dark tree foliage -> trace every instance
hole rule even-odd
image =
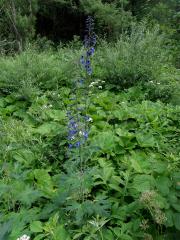
[[[27,41],[31,40],[34,36],[35,30],[34,25],[35,27],[36,14],[38,9],[38,5],[36,0],[0,0],[0,42],[4,40],[7,45],[7,49],[11,43],[15,49],[15,50],[22,51],[23,47]]]
[[[74,35],[83,36],[84,22],[87,15],[91,15],[95,18],[96,33],[101,37],[107,37],[111,39],[115,39],[120,36],[121,33],[129,29],[131,23],[148,17],[151,22],[159,23],[163,31],[168,32],[168,34],[174,34],[173,38],[178,38],[178,21],[179,15],[178,0],[154,0],[150,1],[146,0],[15,0],[0,0],[0,47],[7,45],[7,50],[11,44],[14,46],[15,50],[21,51],[27,42],[39,35],[51,40],[56,43],[64,41],[72,40]]]

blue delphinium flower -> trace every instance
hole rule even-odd
[[[90,75],[92,74],[92,70],[90,58],[95,53],[95,49],[94,47],[96,44],[96,36],[94,32],[94,22],[92,18],[93,17],[88,16],[87,20],[86,21],[86,28],[85,32],[86,32],[84,40],[84,46],[86,50],[86,52],[85,56],[81,56],[80,62],[84,67],[88,75]]]
[[[94,55],[95,51],[96,37],[94,31],[94,23],[93,18],[89,16],[86,21],[86,25],[84,42],[85,52],[80,58],[80,63],[83,68],[85,72],[85,77],[75,81],[74,84],[69,101],[67,114],[68,122],[68,135],[67,137],[69,145],[69,153],[71,150],[74,155],[74,149],[80,149],[87,142],[89,134],[89,125],[92,120],[89,116],[86,115],[88,106],[87,107],[88,89],[90,79],[90,75],[92,75],[91,57]]]

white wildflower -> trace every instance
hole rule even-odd
[[[93,122],[93,120],[90,116],[88,119],[89,122]]]
[[[52,104],[50,104],[49,107],[52,108]]]
[[[100,89],[102,89],[102,86],[97,87]]]
[[[150,81],[150,83],[153,83],[153,81]]]
[[[82,136],[84,133],[81,131],[79,131],[79,135]]]
[[[93,87],[96,83],[97,82],[91,82],[89,86],[89,87]]]
[[[30,240],[30,237],[25,234],[24,235],[17,239],[18,240]]]
[[[157,84],[160,85],[159,81]]]
[[[42,107],[43,109],[47,109],[49,107],[47,105],[43,105]]]

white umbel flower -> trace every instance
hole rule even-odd
[[[24,235],[17,239],[18,240],[30,240],[30,237],[25,234]]]

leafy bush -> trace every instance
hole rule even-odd
[[[67,85],[69,81],[73,78],[71,77],[76,75],[75,68],[76,66],[75,61],[76,57],[76,52],[71,49],[60,49],[57,54],[54,54],[53,51],[48,51],[37,54],[37,52],[32,50],[28,50],[20,55],[13,57],[1,58],[0,64],[1,72],[0,89],[3,91],[16,91],[20,89],[23,93],[25,88],[31,90],[31,87],[39,86],[43,89],[50,89],[55,86],[58,88],[60,86]]]
[[[159,34],[158,26],[151,30],[148,30],[147,25],[143,23],[140,25],[132,27],[130,35],[128,34],[123,35],[115,44],[104,43],[100,49],[97,58],[96,71],[96,75],[98,78],[105,79],[108,83],[112,84],[117,88],[127,88],[140,82],[145,83],[150,81],[154,81],[158,82],[162,77],[164,70],[170,67],[169,55],[167,51],[164,46],[164,41],[165,39],[163,35]]]

